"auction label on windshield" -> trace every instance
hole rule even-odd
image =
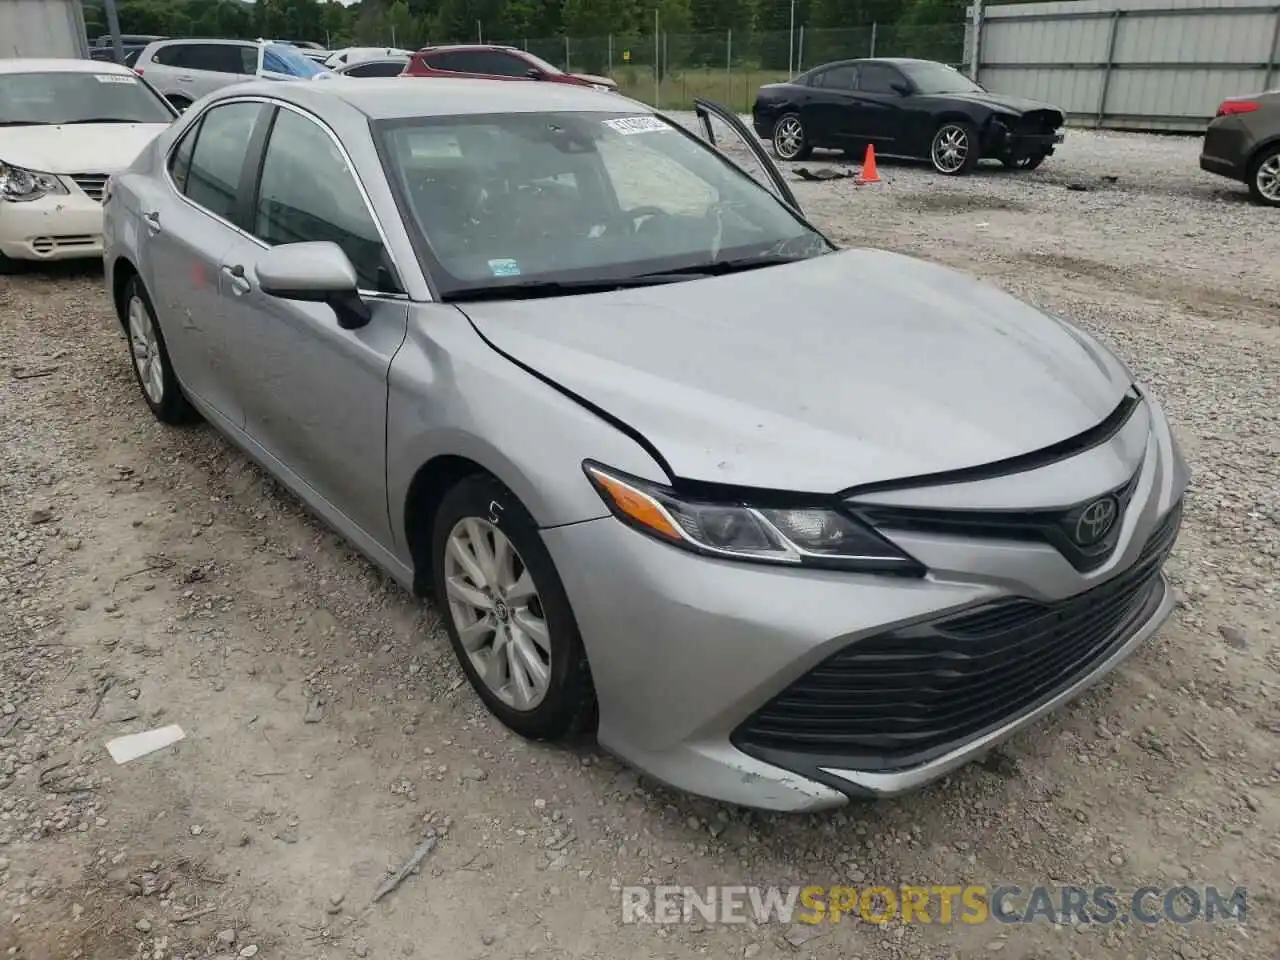
[[[126,75],[114,74],[100,74],[95,76],[98,82],[103,83],[126,84],[134,84],[137,82],[136,77]]]
[[[629,135],[647,132],[665,131],[670,129],[666,123],[656,117],[649,115],[619,118],[602,121],[605,125],[624,135]]]

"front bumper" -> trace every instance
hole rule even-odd
[[[1138,475],[1113,554],[1100,568],[1082,574],[1049,545],[896,532],[890,536],[932,571],[925,580],[906,580],[718,561],[660,544],[608,517],[543,531],[582,630],[600,703],[599,742],[606,748],[657,779],[680,789],[740,805],[783,811],[815,810],[842,804],[851,797],[891,795],[916,788],[971,760],[1097,682],[1154,632],[1171,611],[1171,600],[1158,573],[1151,604],[1110,636],[1099,655],[1055,685],[1041,699],[905,768],[823,754],[821,767],[794,762],[783,753],[751,755],[735,745],[735,735],[753,715],[833,655],[902,625],[925,623],[1014,596],[1052,603],[1096,587],[1136,565],[1150,537],[1180,499],[1186,483],[1185,467],[1157,407],[1145,405],[1112,440],[1075,457],[1009,478],[917,490],[918,498],[947,497],[960,509],[966,499],[990,495],[993,483],[1009,507],[1020,507],[1018,490],[1030,500],[1070,489],[1070,503],[1083,485],[1109,490],[1119,475]]]
[[[21,203],[0,201],[0,253],[11,259],[48,261],[102,256],[102,207],[99,202],[75,190],[70,194],[46,196],[40,199]]]

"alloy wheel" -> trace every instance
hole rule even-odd
[[[1274,204],[1280,204],[1280,152],[1269,157],[1259,165],[1255,174],[1255,182],[1258,193],[1268,201]]]
[[[164,371],[158,336],[148,311],[141,298],[135,295],[129,301],[127,313],[131,351],[140,382],[147,397],[155,405],[160,405],[164,399]]]
[[[794,159],[802,151],[805,141],[804,129],[799,119],[792,117],[786,117],[779,122],[774,132],[774,147],[779,157],[786,160]]]
[[[968,132],[962,127],[956,124],[945,124],[936,134],[933,142],[931,158],[936,169],[947,174],[953,174],[963,169],[969,156],[971,147]]]
[[[551,679],[551,643],[545,613],[532,576],[515,547],[503,532],[484,519],[466,516],[454,525],[447,539],[444,576],[448,607],[460,642],[477,674],[496,697],[515,710],[527,711],[536,708],[547,695]]]

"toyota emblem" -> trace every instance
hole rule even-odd
[[[1118,505],[1115,497],[1106,497],[1091,503],[1082,510],[1076,522],[1074,530],[1074,539],[1079,546],[1084,547],[1092,546],[1102,540],[1112,528],[1118,513]]]

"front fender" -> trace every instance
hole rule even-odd
[[[636,441],[603,418],[505,358],[483,340],[462,312],[447,304],[425,304],[412,307],[407,338],[391,365],[388,382],[387,476],[390,519],[398,553],[407,563],[410,559],[405,519],[408,494],[419,469],[441,456],[469,459],[497,477],[518,497],[542,528],[605,517],[609,512],[580,467],[585,459],[595,459],[657,483],[670,480],[655,459]]]

